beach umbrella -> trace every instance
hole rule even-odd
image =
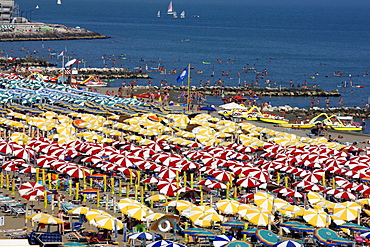
[[[50,215],[48,216],[47,216],[39,218],[34,219],[33,221],[39,223],[51,225],[62,224],[64,224],[64,221],[58,218],[54,217]]]
[[[146,221],[156,221],[158,219],[163,218],[161,217],[165,216],[165,214],[159,213],[151,213],[153,214],[149,214],[145,216]]]
[[[160,235],[159,234],[155,234],[148,232],[138,232],[140,233],[135,233],[128,235],[128,238],[131,239],[148,240],[152,240],[154,236],[154,240],[158,239],[159,237],[160,239]]]
[[[316,227],[326,227],[331,224],[329,223],[331,222],[330,218],[326,212],[322,210],[318,209],[309,209],[304,211],[303,218],[307,223]]]
[[[92,221],[95,217],[102,215],[110,215],[110,214],[102,210],[96,209],[90,209],[90,210],[86,212],[85,216],[88,221]]]
[[[349,192],[343,191],[341,192],[340,192],[336,194],[334,194],[334,196],[335,198],[344,199],[356,200],[356,196],[353,194]]]
[[[176,207],[176,209],[180,212],[182,212],[184,210],[195,206],[196,205],[188,201],[182,200],[172,200],[174,201],[170,201],[164,204],[164,206],[169,206]]]
[[[147,244],[147,247],[163,247],[168,245],[174,242],[167,240],[159,240],[154,242],[153,242],[149,244]]]
[[[195,221],[193,221],[194,224],[199,226],[206,227],[212,226],[212,222],[222,221],[224,218],[224,217],[216,213],[212,213],[214,214],[203,214],[198,217]]]
[[[361,210],[361,205],[357,204],[359,203],[354,202],[346,201],[348,202],[339,203],[335,204],[335,205],[333,208],[333,215],[337,217],[346,221],[351,221],[357,219],[359,215],[359,211]]]
[[[30,219],[35,222],[39,219],[42,218],[52,216],[52,215],[44,213],[36,213],[31,215],[30,215],[26,217],[26,219]]]
[[[243,222],[235,221],[225,221],[227,222],[223,222],[222,221],[221,226],[236,227],[240,228],[244,228],[244,224],[245,225]]]
[[[254,208],[254,206],[250,204],[240,204],[238,208],[238,212],[237,213],[242,217],[246,217],[247,211],[252,208]]]
[[[77,207],[72,209],[67,212],[70,214],[78,215],[82,214],[86,214],[90,209],[91,208],[80,206],[82,207]]]
[[[97,216],[93,219],[95,222],[97,227],[110,230],[116,229],[119,230],[123,228],[123,225],[121,221],[116,218],[111,216],[112,215],[99,215],[101,216]]]
[[[169,196],[175,196],[175,191],[178,187],[177,184],[178,182],[174,180],[168,179],[163,179],[158,182],[157,187],[160,193]]]
[[[150,202],[165,200],[169,199],[169,197],[164,195],[158,194],[156,195],[154,195],[149,197],[144,200],[147,201],[152,201]]]
[[[236,184],[245,188],[252,188],[256,187],[260,185],[260,181],[259,181],[256,179],[252,177],[243,177],[245,178],[241,178],[237,180]]]
[[[273,221],[274,217],[271,213],[271,211],[261,208],[252,208],[248,210],[247,209],[246,219],[247,217],[248,221],[255,225],[260,226],[266,226]]]
[[[264,229],[260,229],[256,231],[256,235],[257,239],[261,241],[261,242],[267,246],[272,246],[278,243],[279,242],[279,238],[277,235],[270,231]]]
[[[240,204],[238,201],[237,201],[226,199],[222,200],[220,200],[216,202],[216,206],[218,210],[224,213],[229,214],[234,214],[238,212],[238,208]]]
[[[193,235],[199,237],[209,238],[213,238],[216,234],[212,232],[206,231],[199,231],[201,232],[196,232],[191,235]]]
[[[312,205],[316,204],[321,201],[325,199],[319,194],[315,192],[311,191],[307,194],[308,201],[312,204],[310,205]]]
[[[119,209],[121,212],[124,211],[127,206],[131,204],[140,204],[140,203],[133,199],[129,198],[122,198],[124,199],[120,199],[117,204]]]
[[[225,246],[228,243],[232,241],[237,240],[235,238],[230,236],[224,235],[218,235],[214,238],[213,243],[213,245],[216,247],[221,247]]]
[[[212,207],[206,206],[196,206],[198,207],[194,207],[189,210],[189,216],[188,218],[194,222],[197,219],[202,215],[207,214],[217,214],[217,213]]]
[[[28,182],[21,184],[18,190],[18,191],[21,196],[29,194],[32,192],[37,191],[44,192],[46,188],[42,185],[36,182]]]
[[[289,240],[285,241],[284,241],[274,245],[274,247],[303,247],[303,245],[302,244],[295,241]]]
[[[250,243],[246,241],[240,240],[235,240],[233,241],[232,241],[228,243],[225,245],[223,246],[226,247],[252,247],[254,246]]]
[[[273,196],[265,192],[258,192],[254,194],[254,203],[258,206],[267,210],[271,212],[273,208],[273,204],[274,198]]]
[[[125,207],[124,213],[125,213],[131,217],[140,220],[144,220],[146,216],[153,213],[153,211],[149,208],[143,205],[139,204],[131,204]]]

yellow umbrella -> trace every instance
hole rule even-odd
[[[144,220],[144,218],[148,215],[153,213],[153,211],[149,208],[146,206],[139,204],[131,204],[127,206],[124,212],[125,213],[131,217],[140,220]]]
[[[224,221],[224,217],[216,213],[214,214],[202,214],[199,218],[192,222],[196,225],[203,227],[208,227],[212,225],[212,222]]]
[[[317,209],[309,209],[304,211],[303,219],[309,224],[318,227],[326,227],[329,225],[330,225],[331,220],[327,213],[325,211]]]
[[[76,131],[74,127],[72,126],[74,125],[68,124],[59,124],[61,125],[56,125],[56,130],[58,134],[67,135],[71,135],[75,134]]]
[[[325,199],[320,195],[320,194],[316,192],[310,191],[307,195],[308,200],[312,206],[313,205],[314,205],[323,200]]]
[[[20,132],[15,132],[11,134],[10,139],[11,140],[15,142],[23,144],[24,140],[28,141],[29,137],[25,134]]]
[[[69,214],[74,214],[76,215],[85,214],[91,209],[87,207],[77,207],[75,208],[74,208],[68,211]]]
[[[159,213],[154,213],[146,215],[145,220],[148,221],[156,221],[158,219],[163,218],[161,217],[165,216],[165,214]]]
[[[362,199],[356,200],[356,202],[362,205],[370,205],[370,199],[369,198],[366,198]]]
[[[92,220],[94,220],[97,226],[97,227],[110,230],[116,229],[119,230],[123,228],[123,225],[121,221],[114,217],[110,215],[99,215],[101,216],[97,216]]]
[[[242,217],[246,217],[247,211],[252,208],[254,208],[254,206],[250,204],[240,204],[238,208],[238,212],[237,213]]]
[[[42,112],[41,116],[46,118],[47,119],[52,119],[58,116],[58,114],[54,112],[48,111],[43,113]]]
[[[258,206],[267,210],[271,212],[273,208],[274,197],[271,195],[265,192],[258,192],[254,194],[254,203]]]
[[[278,198],[274,198],[273,203],[274,208],[277,209],[291,205],[289,203],[289,202],[286,201],[282,199]]]
[[[350,221],[354,220],[358,218],[361,207],[358,203],[349,201],[347,201],[345,202],[336,204],[333,209],[333,215],[337,217],[346,221]]]
[[[120,199],[118,203],[118,207],[121,212],[123,212],[128,205],[133,204],[141,204],[137,201],[129,198],[122,198],[124,199]]]
[[[144,200],[147,201],[152,201],[150,202],[165,200],[169,199],[169,197],[165,195],[157,194],[158,195],[154,195],[149,197]]]
[[[88,221],[89,221],[93,220],[96,216],[103,215],[110,215],[110,214],[102,210],[96,209],[90,209],[90,210],[86,212],[85,216]]]
[[[203,214],[217,214],[217,213],[212,207],[206,206],[196,206],[198,207],[193,207],[193,208],[189,210],[189,219],[193,221],[193,222],[197,219]]]
[[[342,225],[342,224],[346,223],[346,221],[334,215],[330,215],[331,220],[338,226]]]
[[[42,213],[35,213],[37,214],[33,214],[26,217],[26,219],[30,219],[35,222],[39,219],[42,218],[51,216],[53,216],[48,214]]]
[[[54,225],[59,224],[63,224],[64,222],[64,221],[60,219],[49,215],[50,216],[47,216],[40,218],[33,219],[33,221],[38,223]]]
[[[174,201],[170,201],[164,204],[164,206],[169,206],[176,207],[176,209],[180,212],[181,212],[186,209],[189,208],[193,207],[196,205],[188,201],[182,200],[172,200]]]
[[[240,205],[241,204],[237,201],[226,199],[224,200],[220,200],[216,202],[216,206],[218,210],[224,213],[229,214],[234,214],[238,212],[238,209]]]
[[[272,212],[263,208],[257,208],[255,207],[248,210],[247,209],[246,219],[247,217],[248,221],[255,225],[260,226],[266,226],[273,221],[274,217],[271,213]]]
[[[58,115],[57,118],[59,122],[59,123],[63,124],[64,123],[71,123],[72,121],[72,119],[65,115]]]

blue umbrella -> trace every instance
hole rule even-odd
[[[289,241],[284,241],[279,243],[273,246],[276,247],[302,247],[303,245],[295,241],[287,240]]]
[[[157,247],[166,246],[174,242],[167,240],[158,240],[160,241],[156,241],[147,245],[147,247]]]
[[[206,107],[201,107],[200,110],[213,111],[218,111],[216,109],[210,106],[204,106]]]
[[[249,228],[251,229],[246,229],[241,231],[242,234],[251,235],[256,235],[256,230],[257,232],[258,228]]]
[[[259,240],[264,244],[267,246],[272,246],[278,243],[279,241],[279,239],[277,235],[272,232],[268,230],[262,229],[260,229],[256,231],[256,235]]]
[[[139,239],[144,240],[142,239],[151,240],[153,239],[153,233],[145,232],[139,232],[141,233],[136,233],[128,235],[128,238],[131,239]],[[154,234],[154,236],[155,240],[159,239],[162,237],[158,234]]]
[[[232,241],[225,245],[224,247],[251,247],[254,246],[250,243],[246,241],[236,240],[234,241]]]
[[[198,237],[215,237],[216,234],[211,232],[205,231],[201,231],[203,232],[197,232],[190,234]]]
[[[236,239],[230,236],[224,235],[217,235],[214,240],[213,243],[214,246],[217,247],[221,247],[232,241],[236,240]]]
[[[240,228],[244,228],[244,226],[245,224],[241,222],[237,221],[229,221],[221,223],[221,226],[236,227]]]
[[[370,238],[370,232],[368,232],[360,234],[361,237],[364,238]]]

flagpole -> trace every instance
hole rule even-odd
[[[188,102],[187,103],[188,111],[190,111],[190,105],[191,101],[190,88],[191,83],[190,74],[190,62],[188,65],[188,100],[187,98]]]

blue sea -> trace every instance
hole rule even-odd
[[[303,85],[306,80],[310,88],[314,85],[328,91],[338,89],[342,95],[344,106],[363,106],[369,102],[370,45],[370,1],[366,0],[339,1],[325,0],[296,1],[290,0],[227,0],[178,0],[173,1],[173,6],[179,17],[176,19],[166,13],[169,0],[62,0],[62,5],[57,5],[55,0],[16,0],[22,15],[39,22],[63,24],[69,27],[80,27],[106,35],[112,38],[97,40],[35,41],[31,42],[2,42],[1,45],[8,56],[24,57],[26,53],[21,47],[32,52],[36,49],[38,56],[46,58],[50,52],[59,53],[65,50],[71,59],[86,60],[78,66],[105,67],[122,67],[132,69],[141,66],[145,68],[164,66],[167,72],[184,69],[189,63],[195,69],[191,71],[192,85],[198,86],[201,79],[203,83],[209,80],[213,86],[219,79],[223,80],[226,86],[234,86],[258,80],[260,87],[266,87],[266,79],[281,87],[288,87],[291,79],[295,86]],[[303,108],[309,106],[311,98],[272,97],[261,99],[277,106],[286,104]],[[161,80],[166,80],[169,84],[178,85],[175,74],[150,73],[154,85],[159,85]],[[267,70],[269,74],[262,79],[256,79],[256,72]],[[221,98],[209,97],[207,101],[211,104],[221,104]],[[332,97],[330,106],[338,106],[339,98]],[[365,87],[340,87],[351,83]],[[61,60],[53,57],[50,61],[61,65]],[[120,86],[123,80],[112,82],[111,86]],[[148,80],[139,80],[138,84],[147,85]],[[243,68],[255,68],[246,74]],[[324,107],[324,97],[317,106]],[[180,18],[181,11],[185,11],[185,18]],[[157,11],[161,11],[161,18],[157,17]],[[334,76],[335,72],[340,72],[342,76]],[[204,73],[196,74],[197,70]],[[40,9],[34,9],[37,4]]]

